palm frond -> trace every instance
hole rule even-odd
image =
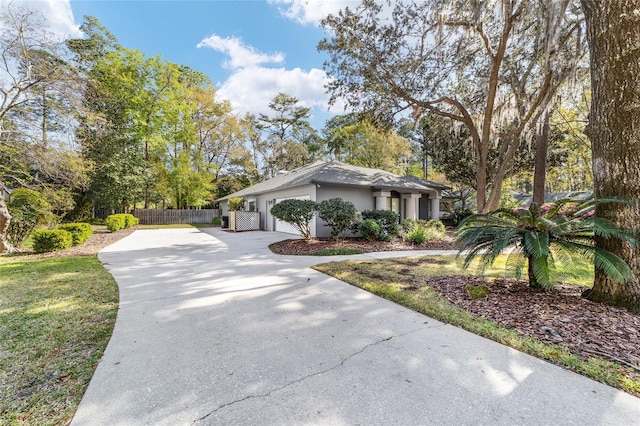
[[[527,256],[531,256],[535,258],[547,257],[549,254],[549,234],[546,232],[535,232],[529,231],[524,234],[524,240],[525,252]]]
[[[533,273],[537,282],[544,288],[548,288],[552,287],[552,281],[551,277],[552,273],[548,260],[550,259],[547,257],[535,257],[533,258],[529,258],[529,261],[532,262],[532,267]]]
[[[636,279],[629,265],[621,258],[611,252],[594,247],[594,260],[596,268],[600,269],[608,276],[619,282],[635,282]]]

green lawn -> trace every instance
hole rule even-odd
[[[359,261],[332,262],[315,266],[315,269],[431,317],[462,328],[537,357],[550,361],[576,372],[636,395],[640,394],[640,381],[626,377],[622,368],[617,364],[594,357],[584,360],[571,353],[565,347],[546,343],[522,335],[515,331],[474,315],[452,304],[426,285],[417,291],[406,290],[416,281],[423,282],[424,278],[453,275],[473,275],[477,270],[477,263],[464,271],[461,266],[463,260],[454,256],[444,256],[428,257],[420,257]],[[560,267],[559,275],[563,277],[563,282],[579,285],[591,285],[593,281],[592,265],[587,261],[579,261],[572,268]],[[499,257],[494,266],[485,271],[485,276],[513,276],[505,271],[505,265],[511,261],[505,255]],[[575,269],[570,274],[568,269]]]
[[[71,419],[110,338],[117,313],[118,301],[118,288],[112,277],[100,264],[96,257],[54,258],[27,260],[16,257],[0,257],[0,383],[0,424],[64,424]]]

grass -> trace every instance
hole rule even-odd
[[[0,370],[0,424],[65,424],[71,419],[110,338],[117,313],[118,301],[118,288],[112,277],[100,264],[96,257],[78,257],[25,260],[14,257],[0,257]]]
[[[320,256],[327,256],[344,255],[348,255],[361,254],[365,252],[360,249],[349,247],[338,247],[336,248],[329,248],[316,251],[311,255]]]
[[[414,283],[423,282],[426,278],[451,275],[473,275],[476,270],[477,263],[463,271],[461,259],[452,256],[440,256],[436,257],[414,257],[399,259],[384,259],[373,261],[354,261],[332,262],[315,266],[314,269],[441,321],[457,326],[479,335],[537,357],[544,359],[593,379],[636,395],[640,395],[640,382],[625,376],[623,370],[618,364],[597,358],[581,359],[562,346],[546,343],[530,337],[524,336],[515,331],[474,315],[451,303],[427,286],[423,286],[411,291],[406,288],[415,288]],[[566,274],[566,268],[560,267],[560,274],[567,277],[565,282],[570,282],[577,285],[590,285],[593,281],[592,265],[586,260],[575,263],[576,273]],[[507,256],[500,256],[494,266],[485,272],[486,276],[505,276],[505,266],[509,261]]]

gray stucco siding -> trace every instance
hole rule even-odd
[[[349,201],[353,203],[359,212],[366,210],[373,210],[375,206],[375,200],[373,196],[373,191],[370,187],[342,186],[337,186],[321,184],[316,191],[316,201],[319,202],[333,198],[341,198]],[[331,229],[325,225],[326,223],[318,217],[316,219],[316,235],[319,237],[330,237]]]

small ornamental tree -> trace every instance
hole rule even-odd
[[[20,188],[13,191],[8,201],[8,207],[12,217],[8,230],[8,238],[10,243],[15,247],[19,247],[33,231],[39,225],[45,224],[53,217],[50,206],[45,197],[40,193],[36,191],[24,188]]]
[[[240,197],[233,197],[228,199],[228,210],[231,211],[237,211],[243,208],[244,202],[244,198]]]
[[[337,240],[340,237],[345,238],[350,226],[358,219],[358,212],[355,206],[352,202],[339,198],[332,198],[318,203],[318,214],[320,218],[326,222],[326,226],[331,227],[331,237]]]
[[[307,239],[311,239],[311,232],[310,223],[317,209],[317,203],[310,200],[286,199],[273,206],[270,211],[272,215],[278,219],[288,223],[298,231],[303,238]]]

